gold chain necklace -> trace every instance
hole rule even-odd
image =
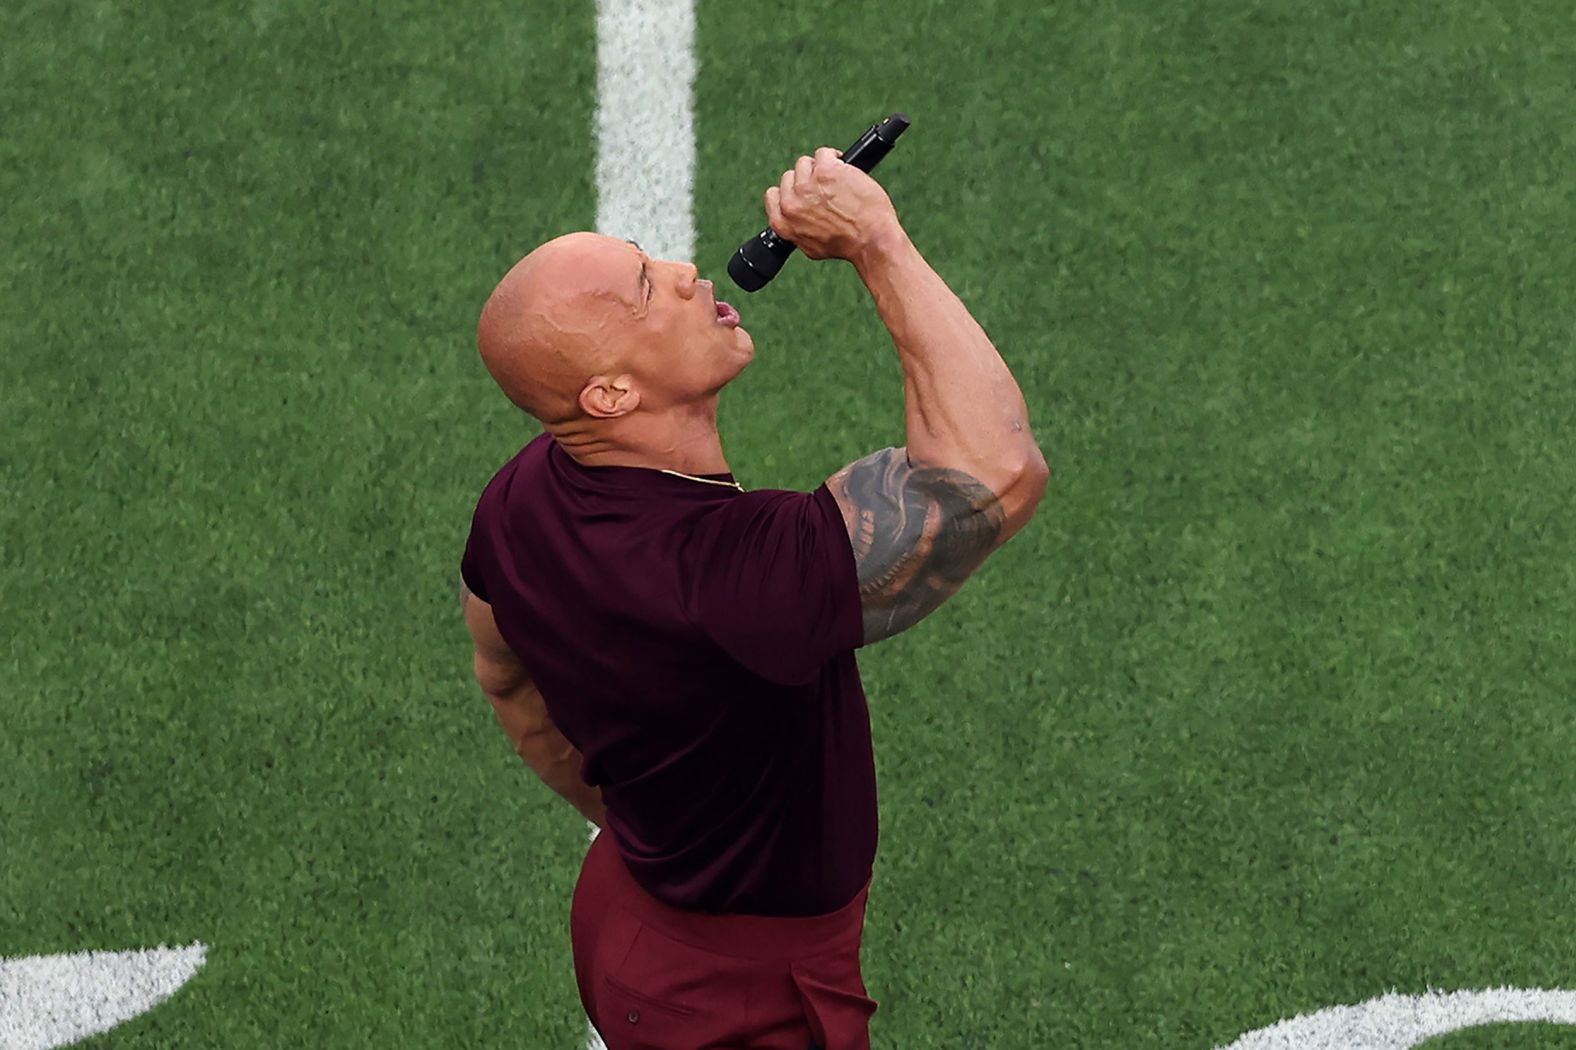
[[[731,487],[743,492],[742,485],[735,481],[723,481],[699,477],[659,467],[661,473],[683,478],[698,482]]]

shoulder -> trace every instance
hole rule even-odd
[[[750,490],[714,505],[694,523],[696,538],[712,540],[799,536],[824,533],[829,525],[836,526],[836,533],[843,533],[841,510],[824,484],[811,491],[772,489]]]
[[[730,593],[776,587],[791,589],[811,585],[815,578],[853,576],[852,553],[842,512],[824,484],[809,492],[779,489],[750,491],[723,502],[690,524],[682,544],[688,577],[699,587]]]
[[[823,485],[814,491],[757,490],[728,501],[692,539],[683,575],[689,612],[694,622],[731,657],[757,675],[780,684],[801,684],[813,680],[828,658],[861,645],[862,627],[856,568],[842,514]]]
[[[518,481],[528,482],[545,468],[551,440],[551,435],[544,432],[529,442],[499,467],[495,471],[483,487],[477,501],[478,513],[505,500]]]

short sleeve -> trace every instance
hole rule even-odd
[[[461,578],[468,589],[484,602],[491,604],[482,568],[483,563],[482,550],[485,541],[479,533],[479,523],[474,521],[460,563]]]
[[[685,549],[690,612],[700,627],[733,658],[755,674],[779,684],[792,685],[813,681],[830,658],[863,645],[863,623],[856,568],[847,529],[835,500],[825,485],[811,493],[760,489],[729,500],[700,522]]]

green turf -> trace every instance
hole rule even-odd
[[[845,145],[874,118],[903,107],[915,126],[881,172],[917,242],[975,309],[1019,376],[1055,477],[1038,520],[930,622],[862,655],[881,776],[883,837],[864,944],[878,1046],[1200,1048],[1292,1015],[1393,990],[1576,985],[1575,654],[1576,355],[1576,189],[1576,36],[1567,4],[1535,0],[1502,12],[1454,0],[1431,6],[1273,2],[847,5],[700,5],[698,262],[711,277],[760,218],[759,191],[813,145]],[[593,222],[594,25],[587,4],[228,5],[204,12],[156,0],[141,5],[25,3],[0,12],[0,281],[0,499],[7,731],[0,735],[0,955],[206,941],[210,963],[176,999],[100,1041],[107,1046],[578,1046],[584,1030],[568,962],[567,916],[584,824],[519,767],[473,688],[452,586],[471,505],[490,472],[533,433],[492,388],[471,347],[478,306],[506,265],[538,241]],[[849,268],[797,259],[770,290],[740,302],[760,354],[722,406],[725,447],[745,484],[811,487],[842,463],[903,438],[898,365]]]
[[[0,815],[7,859],[0,871],[0,954],[206,941],[209,965],[178,1001],[114,1034],[114,1045],[500,1045],[525,1030],[546,1045],[571,1045],[583,1034],[563,937],[582,827],[530,784],[471,686],[454,596],[456,561],[478,482],[522,428],[499,407],[471,347],[477,309],[499,274],[520,252],[592,211],[593,20],[582,5],[467,5],[463,21],[428,5],[251,5],[190,20],[187,5],[38,5],[4,14],[3,185],[5,242],[5,511],[8,731],[0,744]]]
[[[1419,1050],[1576,1050],[1576,1027],[1536,1023],[1491,1025],[1433,1038],[1419,1045]]]

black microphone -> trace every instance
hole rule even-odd
[[[728,264],[727,271],[731,279],[746,292],[755,292],[773,279],[791,254],[796,250],[796,245],[778,235],[769,226],[756,236],[742,244]],[[872,126],[843,153],[841,160],[868,173],[891,151],[899,136],[911,125],[906,113],[896,112],[881,122]]]

